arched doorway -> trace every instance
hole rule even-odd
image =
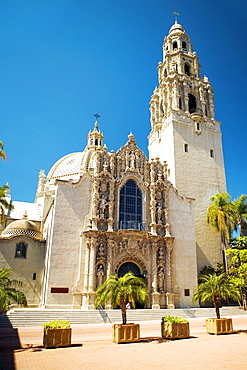
[[[126,273],[131,272],[132,272],[134,276],[141,278],[144,280],[145,280],[145,275],[142,275],[140,269],[135,263],[131,262],[125,262],[119,267],[118,272],[118,277],[121,277],[125,275]],[[147,305],[143,304],[136,303],[136,309],[142,309],[147,307],[145,306]]]

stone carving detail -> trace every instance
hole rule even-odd
[[[105,196],[106,195],[102,195],[99,202],[99,215],[100,219],[104,219],[105,217],[105,212],[107,204],[107,202]]]
[[[164,283],[165,277],[164,266],[163,268],[162,266],[158,268],[158,291],[160,292],[164,292]]]
[[[157,269],[158,291],[160,292],[164,292],[165,274],[165,249],[163,245],[160,245],[157,252]]]
[[[97,287],[103,284],[104,280],[104,274],[105,276],[104,267],[102,264],[99,264],[96,269],[97,273]]]

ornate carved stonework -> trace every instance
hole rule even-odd
[[[136,264],[140,271],[141,275],[145,277],[150,295],[153,291],[162,294],[166,294],[168,279],[170,285],[171,281],[172,272],[170,268],[171,264],[171,246],[173,242],[172,238],[151,235],[150,233],[137,230],[119,230],[116,232],[110,232],[92,231],[85,231],[86,243],[90,252],[87,257],[89,261],[89,275],[88,286],[84,285],[84,295],[88,291],[95,290],[97,286],[101,285],[111,273],[117,273],[123,263],[130,262]],[[90,271],[94,271],[95,279],[90,278]],[[92,287],[92,281],[94,281],[94,286]],[[167,244],[170,247],[167,249]]]

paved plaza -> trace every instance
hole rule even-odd
[[[210,335],[206,333],[205,324],[205,318],[198,318],[190,319],[191,338],[169,341],[162,340],[160,336],[160,321],[140,322],[141,330],[141,343],[118,344],[112,343],[112,324],[92,324],[72,325],[72,346],[67,348],[45,349],[42,344],[42,327],[0,328],[0,369],[36,370],[63,369],[107,370],[162,369],[168,370],[173,369],[232,369],[247,369],[247,315],[233,316],[234,333],[226,335]]]

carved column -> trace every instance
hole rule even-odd
[[[88,293],[88,309],[94,309],[95,291],[94,293],[95,283],[95,269],[96,249],[96,239],[94,238],[91,239],[90,248],[90,255],[89,274]]]
[[[153,186],[152,186],[150,190],[150,203],[151,221],[151,233],[155,235],[156,235],[156,205],[155,194],[155,190]]]
[[[113,219],[114,201],[114,182],[110,180],[109,185],[109,208],[108,206],[109,212],[108,227],[108,231],[113,231],[113,225],[114,219]]]
[[[87,309],[88,307],[87,294],[88,290],[89,278],[89,274],[90,256],[90,246],[91,242],[90,239],[87,239],[86,242],[86,250],[85,259],[84,278],[84,285],[82,301],[82,309]]]
[[[98,210],[99,194],[98,187],[99,183],[98,179],[93,178],[92,191],[92,230],[97,230],[97,214]]]
[[[94,291],[94,287],[95,267],[95,261],[96,245],[95,241],[96,242],[95,238],[92,238],[92,239],[90,247],[90,257],[89,274],[89,290],[90,292]]]
[[[157,245],[158,244],[154,243],[152,245],[152,290],[153,290],[151,294],[152,298],[152,309],[160,309],[159,298],[160,298],[160,294],[157,290]]]
[[[167,258],[167,267],[166,271],[167,279],[167,288],[168,292],[172,292],[173,288],[172,290],[172,253],[173,249],[170,241],[168,241],[166,246]]]
[[[167,282],[166,305],[168,309],[172,309],[175,308],[174,299],[175,294],[173,292],[173,284],[172,279],[173,275],[172,266],[172,253],[173,249],[172,248],[171,241],[168,241],[166,250],[167,252]]]

